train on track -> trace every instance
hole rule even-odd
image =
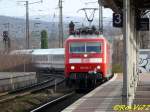
[[[102,81],[107,80],[112,76],[111,69],[112,71],[112,66],[111,61],[112,63],[111,54],[111,47],[107,39],[100,35],[95,32],[92,33],[91,29],[90,31],[82,31],[80,32],[84,32],[84,34],[79,33],[79,35],[77,34],[72,35],[66,40],[65,45],[65,71],[66,83],[68,86],[72,85],[76,85],[81,88],[92,87],[94,87],[98,81]],[[88,30],[90,29],[85,29]]]
[[[62,48],[56,48],[54,49],[44,49],[40,50],[42,49],[35,50],[32,54],[32,62],[36,69],[37,67],[37,70],[42,71],[57,72],[63,72],[64,70],[64,49]]]
[[[70,86],[74,85],[80,88],[93,87],[97,84],[98,81],[103,82],[101,81],[108,80],[112,75],[111,71],[112,67],[111,62],[112,61],[111,56],[111,47],[109,43],[106,38],[105,38],[101,35],[99,35],[96,31],[92,31],[92,29],[87,29],[87,28],[83,30],[85,31],[77,31],[76,34],[70,35],[68,39],[65,42],[65,48],[45,49],[20,50],[15,51],[14,50],[12,54],[24,54],[28,55],[32,58],[32,62],[35,68],[39,71],[47,71],[51,72],[58,71],[64,72],[66,80],[66,86]]]
[[[64,48],[55,48],[51,49],[36,49],[20,50],[15,50],[11,52],[10,51],[10,55],[24,55],[29,57],[30,58],[31,58],[32,63],[34,68],[35,68],[37,72],[63,72],[64,70]]]

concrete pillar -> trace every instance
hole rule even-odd
[[[129,98],[129,94],[128,94],[130,89],[129,86],[130,81],[129,66],[128,68],[129,62],[129,40],[130,34],[129,36],[130,32],[130,18],[129,20],[130,14],[130,0],[123,0],[123,9],[124,7],[123,12],[123,21],[124,19],[123,23],[123,27],[124,43],[124,66],[122,67],[124,67],[123,71],[124,69],[123,74],[123,94],[122,92],[123,98],[123,104],[129,104],[127,103]]]
[[[137,46],[136,41],[137,43],[136,28],[136,20],[135,7],[131,3],[134,1],[132,0],[123,0],[124,7],[123,11],[124,17],[124,29],[123,27],[124,35],[124,63],[123,80],[123,104],[130,105],[131,105],[134,98],[135,90],[136,90],[136,86],[138,81],[137,80],[137,70],[136,72],[137,66]]]

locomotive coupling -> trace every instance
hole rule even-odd
[[[90,71],[87,73],[92,74],[97,74],[99,72],[96,72],[102,68],[98,65],[93,71]]]
[[[90,71],[87,73],[92,74],[96,74],[98,72],[94,71]]]
[[[97,70],[96,68],[92,71],[87,72],[90,74],[97,74]]]

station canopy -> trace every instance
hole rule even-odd
[[[102,4],[105,6],[103,7],[110,8],[115,12],[116,12],[120,11],[123,7],[123,0],[99,0],[99,2],[102,1]],[[132,3],[135,7],[136,8],[139,10],[145,11],[150,10],[150,0],[132,0],[133,2]]]

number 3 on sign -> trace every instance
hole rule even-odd
[[[122,20],[121,19],[121,14],[115,14],[115,16],[116,18],[114,22],[117,24],[120,24]]]
[[[123,25],[123,14],[121,13],[113,13],[113,26],[116,27],[122,27]]]

